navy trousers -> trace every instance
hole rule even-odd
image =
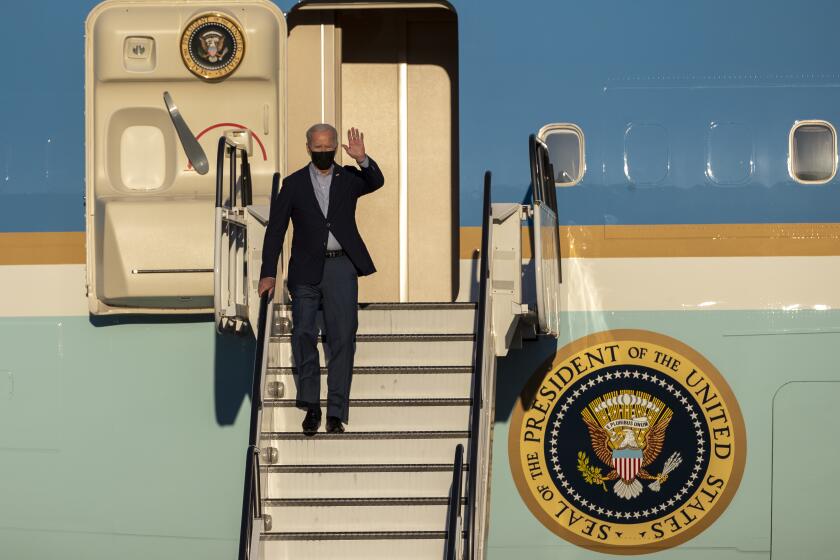
[[[303,409],[320,407],[320,363],[317,345],[318,337],[317,313],[320,304],[323,310],[324,322],[324,338],[328,371],[327,415],[339,418],[346,423],[349,417],[349,398],[355,349],[355,339],[358,323],[357,307],[358,297],[358,278],[356,269],[347,256],[326,258],[321,281],[316,285],[304,284],[290,285],[289,290],[292,302],[292,351],[298,376],[298,387],[297,406]]]

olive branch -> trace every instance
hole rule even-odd
[[[586,482],[592,484],[601,486],[606,493],[607,489],[605,483],[605,479],[601,472],[601,468],[595,467],[590,464],[588,456],[582,451],[578,453],[578,459],[577,468],[582,474]]]

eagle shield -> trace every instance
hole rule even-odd
[[[635,479],[642,465],[643,453],[642,449],[617,449],[612,451],[612,465],[622,480],[629,483]]]
[[[657,459],[664,445],[665,433],[673,413],[661,400],[642,391],[622,390],[605,394],[593,400],[581,413],[589,432],[593,450],[598,458],[611,469],[600,481],[616,480],[613,490],[616,495],[627,500],[635,498],[643,492],[643,484],[637,479],[654,480],[657,484],[650,489],[658,491],[660,482],[665,480],[664,474],[652,475],[645,469]]]

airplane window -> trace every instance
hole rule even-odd
[[[573,186],[581,180],[585,172],[584,145],[583,131],[577,126],[572,124],[554,124],[543,127],[537,136],[547,145],[551,162],[554,172],[555,185],[560,186]]]
[[[789,162],[791,177],[798,182],[807,183],[824,183],[829,181],[835,176],[837,165],[837,144],[835,130],[830,123],[823,121],[803,121],[794,125],[790,135]]]
[[[728,186],[740,185],[748,182],[754,170],[754,159],[753,136],[750,127],[744,123],[732,122],[715,122],[710,125],[707,138],[707,146],[706,175],[715,185]]]
[[[624,170],[627,180],[634,185],[647,187],[658,185],[666,178],[670,169],[670,159],[669,142],[667,130],[661,125],[653,123],[633,123],[626,128],[625,137]]]

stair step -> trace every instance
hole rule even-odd
[[[324,541],[379,540],[423,540],[446,539],[446,531],[354,531],[332,532],[323,531],[291,532],[272,532],[261,533],[261,541]]]
[[[412,335],[357,335],[354,364],[361,367],[378,366],[471,366],[473,358],[474,335],[445,335],[416,334]],[[268,367],[293,367],[290,335],[271,337],[268,354]],[[325,343],[319,339],[318,346],[320,365],[325,367],[328,353],[324,350]]]
[[[261,465],[261,471],[268,473],[336,473],[349,472],[356,473],[379,472],[397,472],[401,473],[420,472],[451,472],[453,465],[448,463],[389,464],[388,464],[319,464],[297,465]],[[467,463],[462,466],[465,471],[470,470]]]
[[[477,306],[476,302],[370,302],[366,303],[358,303],[359,312],[375,310],[450,310],[470,309],[475,310]],[[274,305],[275,313],[283,311],[291,312],[292,303],[277,303]]]
[[[263,506],[268,507],[300,507],[304,508],[313,507],[401,507],[424,506],[446,506],[449,502],[449,496],[419,496],[415,497],[403,496],[395,497],[363,497],[341,498],[336,497],[322,498],[263,498]],[[467,503],[467,499],[462,496],[461,501],[462,506]]]
[[[358,334],[405,334],[428,333],[432,334],[453,333],[473,333],[475,329],[476,308],[475,304],[430,303],[426,304],[362,304],[359,309],[359,316]],[[288,331],[290,324],[291,310],[289,305],[277,305],[271,334],[278,335]],[[319,329],[323,330],[323,314],[319,311],[317,320]]]
[[[350,399],[351,407],[417,407],[440,406],[469,406],[472,400],[468,398],[454,398],[442,397],[440,398],[398,398],[376,399]],[[266,399],[264,402],[266,406],[281,408],[295,408],[295,401],[287,399]],[[327,402],[323,398],[320,404],[322,407],[326,406]]]
[[[346,425],[347,432],[368,432],[380,430],[408,430],[420,428],[428,430],[452,430],[465,429],[469,427],[470,399],[420,399],[357,400],[351,399],[350,404],[349,421]],[[265,401],[265,405],[272,408],[271,412],[263,415],[263,431],[283,432],[299,429],[305,415],[304,411],[294,407],[294,401],[282,400]],[[320,405],[325,415],[327,404],[324,400]],[[325,416],[322,420],[322,431],[325,425]]]
[[[357,344],[364,342],[388,342],[392,343],[411,342],[427,342],[432,343],[441,342],[464,341],[474,341],[475,337],[473,333],[444,334],[430,333],[388,334],[374,333],[376,334],[357,334],[356,339]],[[291,340],[291,334],[281,334],[271,337],[271,342],[289,343]],[[319,342],[323,342],[325,338],[323,335],[319,335]]]
[[[273,527],[292,532],[302,532],[316,527],[321,530],[329,532],[366,531],[444,531],[448,508],[448,498],[421,498],[340,499],[263,500],[264,513],[271,516]]]
[[[384,395],[396,398],[470,397],[472,381],[472,368],[468,366],[454,367],[417,367],[413,368],[395,367],[369,368],[354,368],[351,395],[359,399],[373,398]],[[268,369],[266,380],[269,384],[277,382],[282,383],[283,397],[294,401],[297,395],[296,374],[291,367]],[[321,368],[321,399],[326,398],[327,392],[326,368]]]
[[[364,497],[381,498],[436,496],[447,496],[452,486],[452,464],[443,464],[421,465],[322,465],[295,467],[281,466],[261,467],[267,481],[263,487],[263,495],[269,498],[360,498]],[[462,482],[466,490],[467,474],[464,470]]]
[[[447,534],[443,531],[356,531],[354,532],[276,532],[266,533],[261,536],[261,559],[281,558],[313,560],[371,560],[376,558],[392,560],[426,560],[443,558]]]
[[[469,431],[402,431],[346,432],[342,434],[329,434],[321,432],[312,436],[305,436],[299,431],[286,432],[262,432],[261,437],[261,447],[275,447],[278,452],[278,465],[341,464],[390,464],[449,463],[453,461],[455,448],[459,443],[467,447]]]

